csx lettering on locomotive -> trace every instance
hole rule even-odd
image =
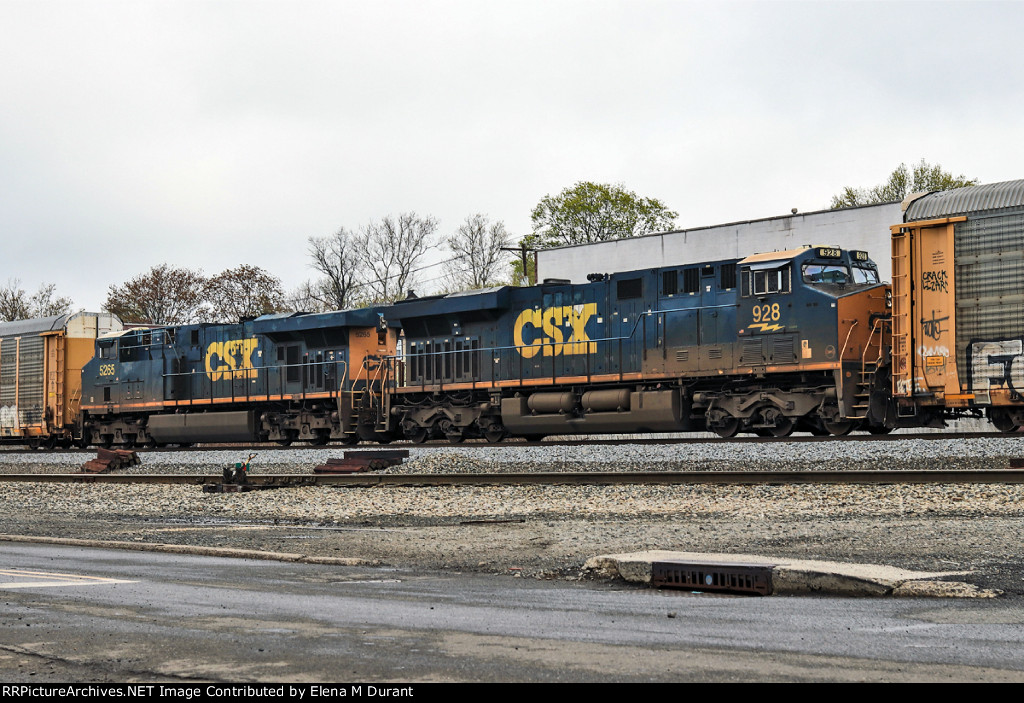
[[[590,340],[586,328],[588,322],[597,312],[597,303],[582,304],[538,309],[526,309],[521,312],[514,323],[514,342],[523,358],[533,358],[543,349],[542,356],[577,355],[597,352],[597,343]],[[565,327],[569,327],[569,336],[566,340]]]
[[[209,344],[206,351],[205,366],[207,373],[212,381],[238,379],[244,378],[248,379],[257,378],[257,372],[252,363],[252,357],[258,344],[258,340],[254,338],[237,340],[219,341]]]

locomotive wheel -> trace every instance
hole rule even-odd
[[[353,434],[345,434],[339,441],[342,445],[349,446],[353,446],[359,443],[360,439],[357,435]]]
[[[497,425],[492,425],[483,433],[486,440],[490,443],[499,443],[507,436],[507,432],[503,426]]]
[[[405,439],[416,444],[421,444],[425,443],[429,434],[427,427],[417,426],[413,428],[405,431]]]
[[[778,438],[790,436],[794,430],[794,422],[789,418],[781,415],[776,421],[775,427],[770,428],[770,432],[772,436]]]
[[[836,421],[838,422],[823,421],[823,426],[828,433],[834,436],[847,436],[854,428],[856,422],[848,420],[846,421]]]
[[[883,426],[869,426],[867,429],[868,432],[873,435],[886,435],[892,432],[892,428],[887,427]]]
[[[447,433],[445,436],[448,441],[453,444],[457,444],[463,442],[465,436],[459,431],[455,432]]]
[[[719,437],[726,438],[734,437],[738,434],[740,426],[740,422],[738,418],[730,416],[720,420],[712,429]]]

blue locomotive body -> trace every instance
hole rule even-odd
[[[829,247],[811,247],[738,259],[591,277],[587,285],[553,281],[529,288],[503,288],[400,302],[382,313],[405,330],[405,354],[389,359],[393,431],[420,442],[430,436],[502,438],[506,432],[521,435],[711,429],[726,437],[742,430],[784,436],[800,425],[813,431],[845,433],[864,420],[864,400],[884,344],[882,326],[869,322],[886,317],[887,291],[866,253]]]
[[[96,356],[82,369],[82,406],[87,441],[98,444],[155,444],[209,441],[306,440],[314,442],[353,439],[357,421],[350,401],[372,381],[373,360],[382,358],[394,349],[395,332],[386,330],[377,311],[368,309],[319,314],[269,315],[236,324],[205,324],[171,327],[130,329],[98,339]]]

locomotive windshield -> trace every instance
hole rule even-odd
[[[869,268],[855,265],[853,268],[853,279],[854,283],[878,283],[880,279],[877,268]]]
[[[830,263],[807,263],[802,266],[802,275],[804,282],[814,284],[820,283],[837,284],[844,284],[848,283],[863,284],[879,283],[878,268],[858,265],[853,265],[852,270],[845,265]]]
[[[843,284],[847,283],[850,279],[849,269],[844,265],[834,264],[808,263],[803,265],[802,269],[803,281],[810,283],[820,283]]]

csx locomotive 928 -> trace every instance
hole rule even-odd
[[[832,247],[808,247],[732,260],[596,276],[586,285],[553,280],[532,288],[505,288],[401,302],[383,311],[386,320],[403,328],[407,353],[385,359],[386,387],[377,431],[419,442],[429,437],[502,439],[506,434],[535,438],[546,435],[711,430],[726,438],[743,431],[779,437],[798,429],[819,433],[844,434],[861,425],[884,432],[867,421],[866,411],[879,361],[888,345],[889,294],[867,252]]]

